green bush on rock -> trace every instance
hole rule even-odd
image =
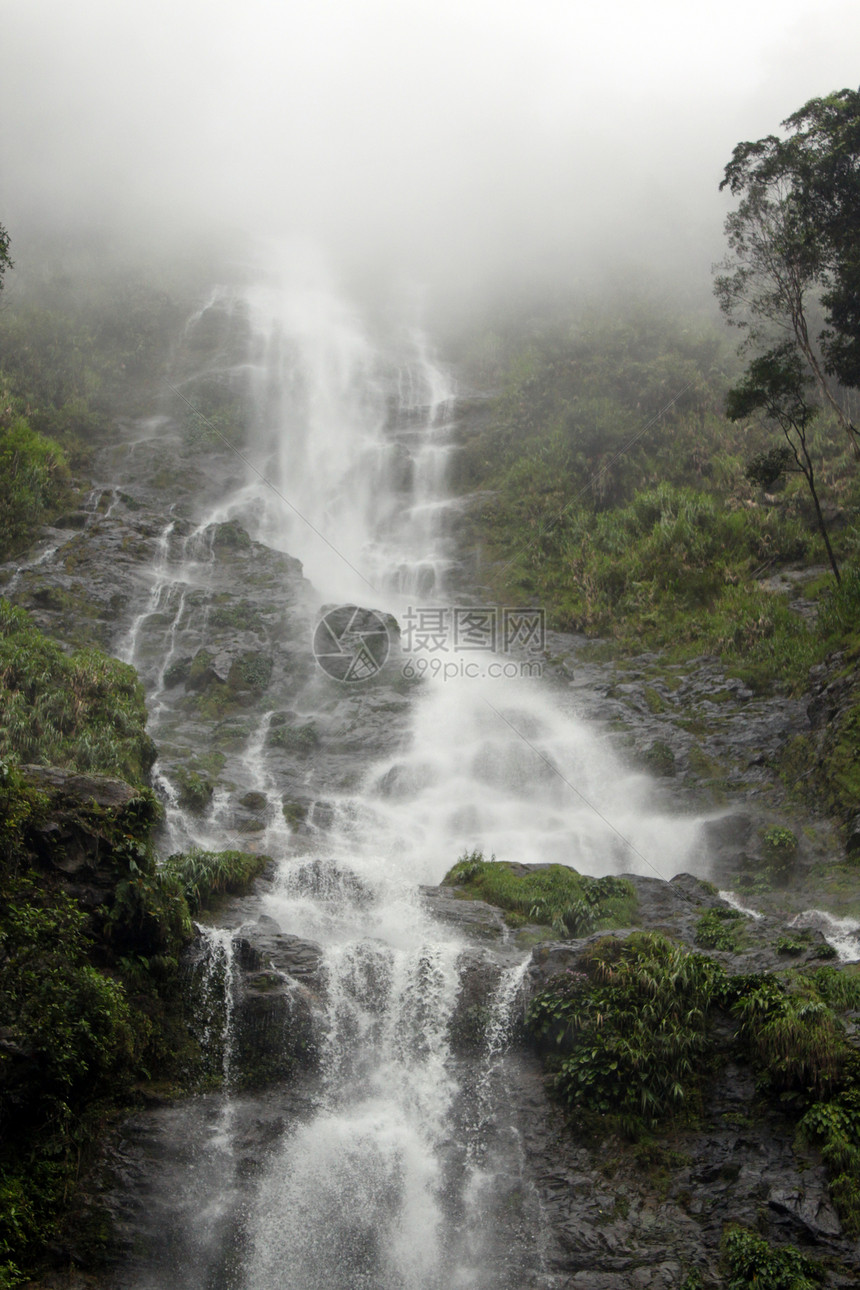
[[[593,931],[631,925],[635,917],[636,897],[631,884],[617,877],[589,878],[562,864],[528,868],[493,860],[485,861],[481,853],[473,852],[462,857],[443,879],[443,885],[459,886],[467,896],[484,900],[509,912],[509,920],[520,925],[526,922],[548,925],[558,937],[582,937]]]
[[[2,406],[9,393],[0,388],[0,557],[13,553],[26,545],[50,511],[61,503],[68,488],[69,470],[65,454],[60,446],[32,429],[25,417],[3,413]]]
[[[740,911],[730,908],[715,907],[706,911],[697,921],[695,936],[696,944],[703,948],[734,952],[738,950],[742,933],[737,923],[745,917]]]

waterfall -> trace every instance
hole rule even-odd
[[[412,321],[388,334],[360,316],[316,267],[289,257],[244,292],[215,291],[186,327],[185,342],[199,366],[181,375],[180,396],[194,406],[196,382],[215,380],[248,410],[241,434],[208,420],[230,472],[192,523],[171,513],[154,543],[148,599],[129,629],[124,651],[146,680],[155,741],[186,748],[191,737],[173,711],[175,676],[198,660],[220,602],[243,595],[215,558],[218,526],[240,524],[255,542],[301,560],[308,581],[308,638],[314,614],[337,602],[376,611],[386,633],[426,615],[445,628],[438,669],[416,667],[403,643],[372,687],[332,681],[318,670],[275,707],[266,698],[246,721],[235,719],[229,779],[196,814],[181,805],[180,786],[166,756],[155,768],[167,812],[167,847],[240,845],[232,802],[241,795],[260,803],[252,845],[274,856],[275,876],[253,907],[271,926],[320,946],[323,990],[318,1079],[298,1113],[288,1114],[263,1157],[242,1175],[226,1146],[222,1151],[223,1181],[211,1176],[197,1202],[208,1215],[229,1212],[230,1252],[209,1228],[169,1267],[156,1260],[136,1278],[135,1290],[500,1290],[538,1283],[539,1253],[526,1228],[540,1223],[521,1141],[502,1094],[511,1021],[526,967],[524,954],[500,967],[481,1054],[469,1061],[456,1051],[451,1029],[470,948],[463,935],[436,922],[420,899],[420,884],[435,884],[465,850],[525,862],[562,861],[594,875],[634,871],[666,877],[689,865],[699,826],[660,807],[650,780],[623,767],[564,694],[551,693],[520,666],[529,646],[499,656],[478,634],[468,605],[447,604],[452,549],[446,476],[456,410],[454,384]],[[224,999],[215,1029],[223,1033],[223,1096],[231,1110],[216,1118],[222,1138],[241,1122],[245,1103],[231,1093],[232,931],[209,929],[209,973]],[[242,322],[244,340],[199,360],[197,339],[217,315]],[[288,760],[278,730],[313,731],[322,730],[320,751]],[[286,774],[305,804],[291,815],[282,809]],[[236,627],[246,644],[255,638],[251,620]],[[378,750],[368,756],[361,730],[371,730]],[[468,649],[457,655],[456,620]],[[187,1206],[171,1222],[194,1223]]]

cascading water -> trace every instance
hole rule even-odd
[[[515,1125],[494,1121],[494,1069],[504,1056],[506,1024],[525,966],[496,964],[498,986],[482,1059],[468,1065],[454,1056],[450,1030],[461,986],[465,940],[433,919],[421,901],[419,885],[436,883],[464,850],[525,862],[563,861],[594,875],[635,870],[670,877],[686,863],[698,826],[654,807],[650,780],[625,770],[564,700],[531,680],[492,678],[493,654],[477,651],[466,670],[389,690],[386,706],[400,711],[411,698],[409,728],[348,783],[327,771],[324,759],[308,763],[309,794],[327,802],[324,827],[311,815],[295,835],[277,809],[278,772],[271,751],[279,713],[270,710],[255,722],[234,765],[245,789],[269,803],[256,844],[275,856],[278,871],[261,909],[280,929],[321,946],[326,999],[319,1082],[308,1109],[282,1132],[230,1221],[240,1229],[232,1255],[185,1258],[137,1278],[136,1290],[334,1290],[519,1290],[525,1274],[511,1247],[518,1233],[499,1221],[499,1178],[522,1171],[522,1155]],[[125,652],[148,681],[155,739],[170,704],[169,678],[202,628],[196,618],[203,588],[211,587],[213,526],[236,520],[258,541],[301,559],[317,605],[344,600],[400,617],[412,606],[444,606],[445,577],[453,556],[446,535],[445,465],[452,428],[454,389],[419,332],[408,327],[396,341],[374,342],[354,311],[305,264],[248,291],[241,301],[218,292],[188,325],[191,338],[215,308],[247,321],[247,353],[225,359],[219,377],[233,383],[250,405],[244,472],[183,535],[172,517],[157,542],[149,601],[132,625]],[[196,820],[180,807],[175,783],[159,771],[168,807],[169,845],[233,845],[226,803],[218,794]],[[316,712],[344,737],[339,683],[316,677],[304,691],[302,721]],[[380,711],[379,688],[362,693],[359,683],[347,696],[354,709]],[[225,950],[220,932],[212,940],[213,963]],[[467,1143],[454,1144],[454,1124]],[[158,626],[158,648],[147,632]]]

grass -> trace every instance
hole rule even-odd
[[[480,852],[462,857],[443,879],[443,885],[460,886],[469,897],[484,900],[508,912],[508,921],[520,926],[527,922],[549,926],[559,937],[584,936],[593,931],[632,925],[635,920],[637,904],[634,890],[626,880],[612,877],[597,879],[586,877],[563,865],[552,865],[518,873],[517,867],[506,862],[486,861]]]
[[[155,747],[145,731],[146,715],[143,692],[134,669],[90,647],[67,655],[58,644],[39,631],[24,611],[12,607],[0,598],[0,757],[119,776],[134,784],[143,783],[155,758]]]

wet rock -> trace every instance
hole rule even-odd
[[[271,968],[255,971],[243,970],[237,983],[233,1008],[230,1065],[231,1082],[237,1087],[259,1087],[291,1078],[298,1067],[312,1064],[316,1056],[316,1038],[318,1015],[318,999],[310,990],[286,977],[281,971]]]
[[[470,950],[463,953],[458,964],[460,985],[455,1008],[450,1019],[448,1028],[449,1040],[455,1053],[460,1056],[480,1054],[486,1041],[487,1029],[491,1019],[493,1001],[501,976],[501,968],[498,959],[483,952]]]
[[[239,965],[245,973],[271,969],[294,978],[316,978],[322,962],[322,948],[315,943],[282,932],[275,920],[262,915],[254,925],[244,925],[234,940]]]
[[[112,777],[82,774],[55,767],[25,765],[21,768],[27,779],[39,789],[57,794],[71,803],[92,804],[107,810],[114,810],[126,805],[139,795],[138,791],[124,781]]]
[[[442,921],[455,925],[467,936],[495,940],[505,940],[510,934],[501,910],[480,900],[460,899],[453,895],[452,888],[423,886],[419,890],[431,914]]]
[[[820,1178],[810,1179],[804,1187],[786,1187],[777,1183],[770,1188],[767,1200],[768,1206],[777,1214],[787,1217],[807,1239],[819,1240],[829,1237],[838,1237],[842,1230],[840,1221],[830,1199],[827,1187]]]
[[[833,669],[839,667],[844,661],[843,654],[835,654],[829,658],[827,664],[811,669],[812,695],[806,708],[809,724],[813,731],[821,730],[834,722],[850,699],[855,682],[854,676],[840,676],[830,679]]]
[[[116,836],[123,838],[127,832],[141,837],[147,830],[146,820],[153,818],[154,807],[138,790],[121,780],[105,776],[79,774],[55,767],[23,766],[22,770],[30,784],[48,795],[48,803],[43,818],[29,827],[27,840],[34,856],[66,893],[77,899],[89,911],[113,902],[118,881],[127,872],[127,861],[115,851]]]

